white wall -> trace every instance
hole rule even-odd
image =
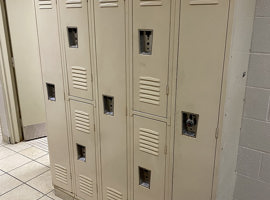
[[[234,187],[236,178],[236,173],[235,173],[237,158],[238,147],[241,125],[241,119],[243,108],[245,89],[247,75],[246,74],[248,67],[252,34],[255,6],[256,0],[236,0],[230,2],[235,3],[233,20],[232,38],[229,65],[227,73],[227,78],[226,95],[223,126],[221,143],[221,154],[219,166],[218,185],[217,200],[232,200],[233,198]]]

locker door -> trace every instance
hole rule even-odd
[[[59,39],[56,1],[54,0],[49,1],[35,0],[39,41],[40,49],[41,61],[43,76],[43,81],[47,118],[48,142],[49,146],[53,184],[70,192],[72,191],[71,180],[70,176],[71,172],[70,166],[68,140],[66,118],[63,79],[62,68]]]
[[[216,148],[216,140],[215,135],[218,122],[221,89],[223,70],[223,65],[225,49],[227,26],[229,1],[207,1],[185,0],[181,1],[180,22],[180,37],[177,81],[176,120],[174,167],[174,175],[173,200],[207,200],[211,199],[211,195],[214,163]],[[208,2],[208,6],[203,4]]]
[[[171,0],[134,0],[133,3],[133,57],[134,103],[134,109],[140,111],[149,113],[155,115],[166,117],[167,111],[167,96],[166,92],[168,83],[168,62],[170,49],[169,45],[170,21],[170,8]]]
[[[124,0],[117,0],[113,1],[109,0],[101,0],[103,1],[94,0],[95,15],[96,37],[97,62],[99,94],[100,116],[101,157],[102,171],[103,199],[115,199],[113,200],[127,199],[127,168],[126,121],[126,80],[125,57],[125,9]]]
[[[88,200],[97,200],[96,175],[96,170],[95,147],[94,122],[94,118],[93,105],[88,104],[74,101],[71,101],[70,104],[71,109],[72,127],[73,144],[75,169],[76,189],[76,195],[81,198]]]
[[[92,87],[91,72],[90,55],[89,32],[88,13],[88,9],[87,0],[60,0],[62,30],[64,35],[65,43],[66,61],[67,65],[69,88],[69,95],[73,96],[77,96],[83,98],[92,100]]]
[[[165,165],[166,161],[165,157],[166,135],[166,123],[161,122],[141,117],[135,116],[134,119],[134,200],[164,200],[165,176]]]

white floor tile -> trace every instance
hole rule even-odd
[[[16,152],[13,151],[9,149],[4,147],[5,146],[1,146],[0,149],[0,160],[7,157],[12,155],[16,153]]]
[[[9,174],[10,174],[15,177],[24,182],[28,181],[33,178],[36,177],[41,174],[49,170],[49,168],[43,165],[33,161],[31,162],[26,164],[16,169],[9,172]]]
[[[12,177],[7,174],[5,174],[0,177],[0,195],[2,195],[7,192],[22,184],[22,182],[21,182],[16,179]]]
[[[19,152],[19,153],[28,157],[32,159],[36,159],[45,155],[46,154],[48,153],[38,148],[34,147],[29,147],[31,148],[28,148],[24,150]]]
[[[17,144],[7,144],[4,146],[14,151],[18,152],[31,147],[32,146],[24,142],[21,142]]]
[[[1,169],[0,172],[0,176],[4,174],[4,173]]]
[[[8,172],[27,163],[31,161],[31,160],[19,154],[15,154],[13,155],[0,160],[0,170],[7,172]]]
[[[50,167],[50,165],[49,154],[46,155],[42,157],[37,159],[36,161],[40,163],[49,167]]]
[[[43,195],[43,194],[26,185],[23,185],[7,193],[2,196],[0,196],[0,200],[36,200],[42,197]]]
[[[33,187],[45,194],[46,194],[53,190],[51,174],[51,172],[49,171],[33,179],[26,183]]]
[[[46,196],[45,196],[40,199],[38,200],[52,200],[52,199]]]
[[[62,200],[62,199],[56,196],[54,192],[55,191],[53,191],[49,193],[48,196],[53,199],[56,200]]]

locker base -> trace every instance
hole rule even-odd
[[[54,192],[56,196],[64,200],[77,200],[75,197],[70,194],[67,193],[58,187],[56,186],[54,186]]]

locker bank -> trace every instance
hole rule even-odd
[[[227,157],[236,159],[237,149],[225,144],[236,139],[237,135],[227,133],[233,131],[232,123],[242,123],[237,117],[241,115],[243,103],[245,72],[247,67],[243,65],[238,69],[234,68],[235,57],[241,59],[236,52],[248,53],[252,29],[245,28],[250,24],[252,2],[238,0],[34,0],[35,11],[47,124],[48,137],[53,185],[57,196],[69,200],[208,200],[223,199],[220,189],[224,192],[230,190],[230,178],[228,170],[232,164]]]

